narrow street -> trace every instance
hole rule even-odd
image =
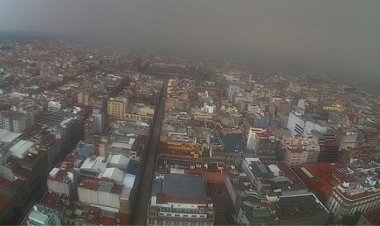
[[[153,123],[153,132],[148,144],[148,148],[146,154],[143,158],[145,162],[143,166],[141,182],[136,200],[134,212],[131,216],[133,225],[146,225],[146,219],[147,209],[148,205],[151,186],[157,153],[157,149],[156,148],[159,142],[160,136],[161,125],[163,118],[164,106],[166,94],[167,85],[167,81],[165,79],[164,82],[163,89],[155,120]]]

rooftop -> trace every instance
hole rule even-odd
[[[230,152],[241,152],[243,151],[245,147],[245,143],[241,135],[228,135],[226,136],[221,136],[225,149],[225,151]]]
[[[21,135],[21,133],[17,133],[11,132],[5,129],[0,129],[0,142],[9,143],[16,139],[17,138]]]
[[[258,176],[263,184],[263,191],[268,193],[277,192],[282,192],[283,195],[285,191],[286,192],[291,192],[301,190],[307,190],[307,188],[300,178],[296,175],[294,171],[285,163],[280,161],[262,161],[257,158],[246,158],[245,161],[249,169],[252,174]]]
[[[322,215],[329,214],[329,212],[326,208],[318,199],[314,194],[308,194],[310,195],[297,196],[285,197],[281,197],[278,203],[278,208],[277,212],[280,222],[282,222],[293,219],[310,217]]]
[[[165,174],[162,189],[162,193],[164,193],[168,196],[173,198],[182,199],[192,199],[205,200],[206,198],[205,185],[202,177],[198,176],[179,174]]]

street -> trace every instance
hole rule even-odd
[[[163,119],[164,106],[166,94],[167,83],[164,79],[164,81],[163,89],[155,120],[153,123],[153,132],[148,144],[146,155],[141,158],[145,160],[145,164],[143,164],[141,179],[141,182],[136,200],[134,212],[131,217],[132,217],[132,225],[146,225],[146,217],[149,200],[151,186],[157,153],[157,147],[160,137],[161,123]]]

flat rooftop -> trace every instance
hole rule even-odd
[[[180,174],[165,174],[162,186],[162,190],[161,192],[166,194],[167,196],[178,199],[189,199],[206,200],[206,188],[202,177],[200,176]]]
[[[221,136],[221,138],[225,148],[225,151],[230,152],[242,152],[245,148],[245,144],[242,136],[240,135],[228,135],[226,136]]]
[[[285,197],[281,197],[278,203],[278,208],[277,212],[280,222],[283,221],[302,218],[317,216],[327,214],[329,214],[329,212],[326,208],[318,199],[314,194],[308,194],[310,195],[297,196]]]
[[[20,136],[23,133],[17,133],[11,132],[5,129],[0,129],[0,142],[9,143],[11,142]]]

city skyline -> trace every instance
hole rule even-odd
[[[47,0],[21,1],[0,0],[0,225],[151,225],[193,225],[202,226],[227,225],[380,225],[380,77],[379,12],[380,1],[329,0],[141,0],[135,1],[113,0]]]
[[[362,1],[349,0],[319,1],[301,1],[297,0],[279,1],[182,1],[165,0],[161,1],[97,1],[54,1],[39,0],[31,2],[2,0],[0,10],[0,31],[19,31],[40,32],[85,40],[102,42],[137,51],[154,51],[162,54],[198,58],[212,58],[235,62],[252,67],[267,68],[305,73],[318,73],[333,77],[352,79],[356,77],[359,82],[375,90],[380,86],[380,67],[377,62],[380,57],[380,48],[376,41],[380,38],[380,20],[377,12],[380,8],[380,2],[368,0]]]

